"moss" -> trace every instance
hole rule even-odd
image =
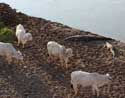
[[[14,36],[15,38],[14,31],[6,27],[3,28],[1,28],[0,31],[0,41],[2,42],[6,42],[13,43],[14,41]]]

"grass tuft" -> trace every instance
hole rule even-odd
[[[14,31],[6,27],[2,27],[4,28],[0,28],[0,42],[4,42],[13,43],[14,42],[15,34],[14,36]]]

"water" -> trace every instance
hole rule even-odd
[[[11,5],[12,7],[17,9],[17,11],[21,11],[29,15],[40,17],[50,20],[58,22],[83,30],[89,31],[100,34],[105,36],[114,38],[125,42],[125,19],[125,0],[0,0],[0,2],[5,2]]]

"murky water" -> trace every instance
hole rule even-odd
[[[125,42],[125,0],[0,0],[0,2],[5,2],[9,4],[13,7],[17,9],[19,11],[21,11],[29,15],[40,17],[65,24],[70,26],[73,27],[84,30],[94,32],[99,34],[117,39]]]

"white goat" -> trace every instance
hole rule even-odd
[[[18,47],[21,42],[23,46],[24,49],[24,45],[28,42],[26,41],[32,41],[33,38],[31,33],[26,33],[25,29],[24,29],[23,25],[19,24],[18,26],[17,24],[16,31],[16,36],[18,40]]]
[[[24,35],[22,39],[23,49],[24,47],[24,46],[28,41],[32,41],[33,39],[32,34],[31,33],[28,33],[24,34]]]
[[[101,87],[107,84],[108,86],[108,92],[110,88],[111,77],[108,75],[110,74],[102,75],[98,73],[92,73],[81,71],[75,71],[71,73],[71,83],[75,92],[75,97],[77,95],[78,91],[78,85],[82,85],[80,86],[85,87],[91,86],[92,88],[93,93],[95,96],[95,90],[97,94],[98,97],[99,95],[99,87]]]
[[[106,42],[104,46],[105,47],[109,50],[110,50],[111,54],[112,53],[114,59],[115,55],[115,52],[113,48],[112,44],[111,44],[108,42]]]
[[[24,25],[19,24],[18,26],[17,24],[16,31],[16,36],[18,40],[18,47],[21,42],[23,37],[26,32],[23,26]]]
[[[11,61],[12,63],[12,58],[14,58],[19,61],[22,61],[23,63],[23,57],[21,52],[20,51],[16,51],[16,50],[11,43],[6,43],[0,42],[0,56],[6,57],[6,59],[10,65]]]
[[[65,46],[61,45],[54,41],[50,41],[47,43],[47,47],[48,53],[50,58],[57,57],[59,58],[61,63],[62,67],[64,66],[63,63],[64,62],[65,63],[65,67],[68,68],[67,64],[68,62],[69,57],[72,57],[73,55],[72,49],[71,48],[67,48],[66,50]]]

